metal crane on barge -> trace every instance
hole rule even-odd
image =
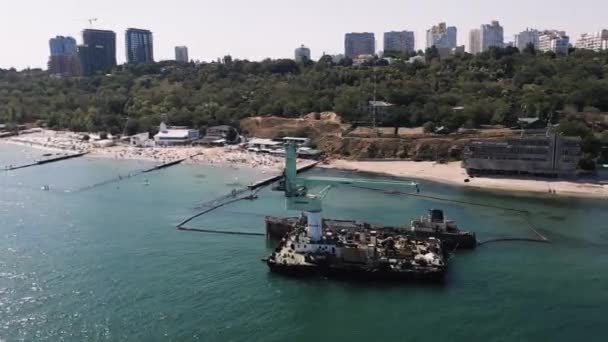
[[[306,213],[307,225],[307,231],[311,241],[320,241],[323,235],[322,218],[322,202],[332,188],[339,185],[384,185],[407,186],[419,187],[417,183],[412,181],[393,181],[356,178],[352,179],[348,178],[330,177],[298,176],[296,164],[297,160],[297,153],[295,145],[291,144],[285,145],[286,157],[286,162],[284,174],[284,191],[286,199],[286,209]],[[323,187],[320,191],[314,193],[310,191],[312,187]]]

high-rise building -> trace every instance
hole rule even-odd
[[[106,72],[111,70],[116,64],[116,35],[114,31],[87,29],[83,31],[83,44],[78,47],[78,53],[80,61],[82,74],[87,75],[91,75],[100,72]]]
[[[78,75],[80,71],[80,67],[77,53],[76,40],[71,37],[58,36],[49,40],[50,54],[48,65],[49,73],[56,75],[73,76]]]
[[[392,51],[404,53],[407,53],[415,51],[415,41],[414,32],[410,31],[391,31],[384,33],[384,51]]]
[[[186,46],[179,46],[175,47],[175,59],[176,61],[181,63],[185,63],[189,62],[189,58],[188,49]]]
[[[361,55],[375,55],[375,38],[374,33],[369,33],[347,33],[345,36],[345,56],[348,58],[355,58]]]
[[[438,49],[442,48],[446,48],[453,49],[457,47],[457,31],[456,27],[452,26],[447,26],[445,22],[442,22],[428,30],[426,39],[427,41],[427,48],[434,46]]]
[[[153,50],[153,37],[152,32],[148,30],[130,28],[127,29],[125,37],[127,62],[135,64],[146,63],[154,63]]]
[[[302,44],[299,48],[295,49],[295,61],[298,62],[310,61],[311,59],[311,53],[310,49],[303,45]]]
[[[498,21],[492,21],[491,24],[487,24],[481,25],[480,31],[481,49],[482,51],[486,51],[490,49],[490,47],[498,47],[502,48],[504,45],[504,32],[503,28]]]
[[[481,52],[481,30],[479,29],[472,29],[469,34],[469,53],[473,54],[477,54]]]
[[[68,55],[75,54],[77,51],[76,45],[76,41],[73,37],[65,36],[57,36],[49,40],[50,51],[50,55],[53,56],[64,55]]]
[[[538,49],[540,32],[535,29],[527,29],[515,35],[515,46],[522,52],[529,44],[533,45],[535,49]]]
[[[576,49],[585,49],[589,50],[598,51],[608,50],[608,30],[606,29],[601,30],[601,31],[593,33],[585,33],[580,36],[575,45]]]
[[[552,30],[546,30],[541,33],[539,37],[539,45],[538,49],[543,52],[552,52],[558,54],[567,54],[570,46],[569,42],[569,38],[564,31]]]

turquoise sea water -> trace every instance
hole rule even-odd
[[[263,238],[179,232],[173,226],[196,212],[196,205],[226,193],[236,186],[265,176],[258,170],[222,168],[207,166],[180,166],[83,192],[65,192],[150,166],[144,162],[81,158],[12,172],[0,171],[0,341],[282,341],[607,341],[608,331],[608,202],[600,200],[560,199],[521,197],[465,190],[421,181],[423,194],[524,209],[535,213],[531,219],[497,209],[476,208],[348,188],[332,189],[325,202],[325,217],[358,219],[381,224],[402,224],[432,207],[442,208],[461,225],[477,232],[481,240],[499,237],[533,237],[524,224],[529,221],[554,242],[550,245],[514,242],[485,245],[474,251],[457,253],[451,261],[447,284],[443,286],[360,284],[322,279],[296,280],[270,274],[261,260],[271,249]],[[298,215],[286,212],[281,194],[263,190],[258,201],[238,203],[191,222],[192,227],[262,232],[264,215]],[[40,158],[42,151],[0,144],[0,167]],[[312,171],[324,175],[351,175],[334,171]],[[41,191],[42,185],[49,185],[52,191]]]

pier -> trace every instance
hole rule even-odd
[[[178,160],[166,163],[144,170],[142,173],[148,173],[168,168],[173,166],[178,165],[182,163],[188,159],[193,157],[189,157],[189,158],[180,159]]]
[[[227,205],[246,200],[254,200],[258,198],[257,194],[265,187],[278,181],[284,177],[284,174],[279,174],[254,183],[245,188],[237,189],[233,189],[230,193],[202,204],[196,207],[204,210],[188,218],[176,226],[177,230],[186,231],[208,233],[234,235],[257,236],[266,236],[266,233],[255,233],[232,231],[224,231],[209,229],[200,229],[187,227],[186,225],[193,220]],[[311,169],[318,165],[318,162],[314,162],[300,167],[297,170],[298,173],[306,171]]]
[[[177,228],[178,230],[194,232],[207,233],[215,234],[230,235],[252,236],[265,236],[265,234],[263,233],[246,232],[232,231],[213,230],[209,229],[201,229],[185,227],[182,226]]]
[[[10,171],[27,168],[46,164],[62,161],[81,157],[86,155],[90,152],[83,152],[79,153],[67,155],[65,155],[58,157],[40,160],[32,163],[13,167],[12,166],[8,167],[5,168],[5,171]]]
[[[280,175],[273,176],[259,181],[249,186],[249,189],[255,190],[256,189],[276,182],[283,178],[285,176],[282,174],[278,174]],[[313,163],[301,166],[297,169],[297,173],[304,172],[313,168],[317,166],[319,162],[315,162]]]
[[[81,192],[91,190],[103,186],[114,183],[119,182],[123,180],[160,170],[168,168],[182,163],[189,158],[185,158],[165,163],[152,167],[145,169],[135,171],[130,173],[126,175],[119,175],[116,177],[97,183],[87,186],[79,188],[72,192]]]
[[[201,207],[206,207],[208,208],[199,213],[190,217],[182,222],[176,226],[179,229],[183,227],[191,221],[208,213],[218,209],[224,206],[245,200],[253,200],[257,199],[257,192],[253,192],[248,195],[239,197],[239,194],[243,194],[245,192],[249,189],[242,189],[240,190],[234,191],[226,195],[202,205]]]

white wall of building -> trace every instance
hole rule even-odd
[[[558,54],[568,54],[569,46],[569,38],[564,31],[549,30],[543,32],[539,37],[539,44],[538,49],[543,52],[552,52]]]
[[[472,29],[469,33],[469,50],[468,48],[469,53],[473,54],[477,54],[481,52],[481,33],[480,29]]]
[[[582,34],[580,38],[576,41],[575,47],[578,49],[585,49],[589,50],[598,51],[606,50],[608,47],[608,30],[605,29],[598,32]]]

